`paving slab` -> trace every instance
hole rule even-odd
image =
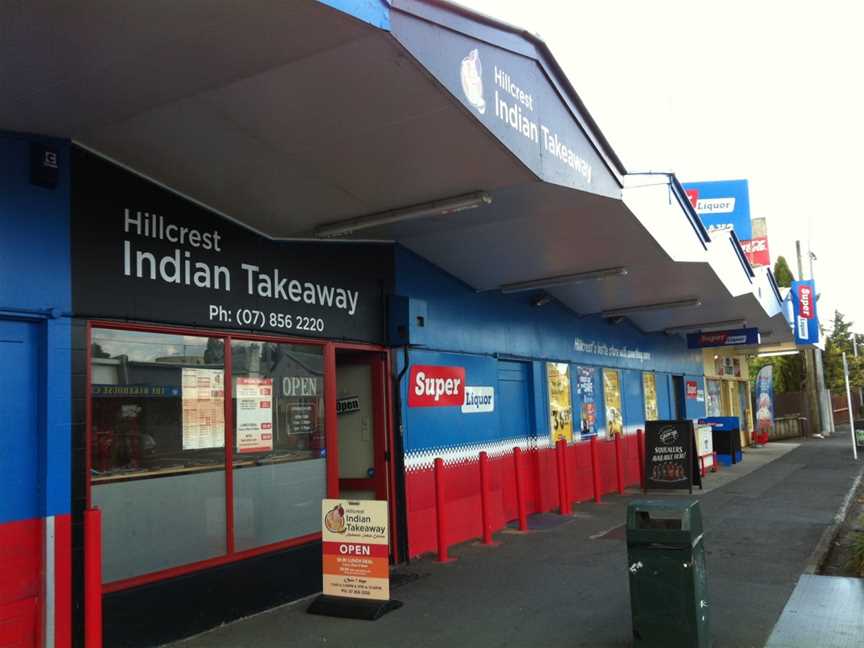
[[[799,581],[768,641],[765,648],[859,648],[864,645],[864,579],[803,574]]]

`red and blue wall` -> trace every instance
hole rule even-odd
[[[615,452],[621,454],[625,483],[639,483],[635,430],[644,428],[643,372],[655,373],[659,416],[674,419],[673,376],[677,378],[686,418],[704,417],[704,401],[686,397],[683,386],[691,380],[704,387],[701,353],[687,349],[683,337],[642,333],[627,322],[612,324],[599,317],[580,317],[555,302],[539,307],[532,305],[536,295],[504,295],[492,292],[480,293],[399,245],[395,249],[395,308],[391,306],[391,342],[407,346],[407,365],[404,352],[394,353],[397,374],[403,375],[399,384],[405,469],[405,497],[409,556],[435,550],[435,492],[433,460],[442,457],[447,468],[449,536],[456,542],[480,535],[478,453],[484,449],[492,459],[497,527],[515,517],[512,458],[514,446],[527,451],[528,511],[550,510],[557,502],[555,479],[545,478],[556,470],[551,448],[546,362],[570,363],[572,402],[577,403],[575,387],[576,367],[593,367],[598,433],[605,438],[602,368],[619,369],[625,435],[616,451],[613,439],[597,444],[600,486],[604,493],[616,489]],[[461,406],[410,406],[411,366],[463,368],[465,385],[495,388],[494,411],[463,414]],[[576,423],[574,441],[567,450],[572,491],[580,500],[593,496],[592,476],[578,470],[590,468],[589,439],[580,439]],[[584,351],[605,348],[602,353]]]
[[[66,141],[0,133],[0,366],[0,418],[5,423],[0,438],[0,570],[0,645],[68,646],[70,642],[71,594],[71,447],[72,395],[70,390],[71,346],[69,255],[69,149]]]

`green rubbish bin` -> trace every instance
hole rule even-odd
[[[701,510],[698,502],[682,500],[637,500],[628,504],[626,532],[634,647],[678,648],[708,648],[711,644],[709,633],[710,610],[708,596]]]

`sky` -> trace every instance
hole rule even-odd
[[[749,182],[751,217],[766,217],[772,263],[783,254],[797,277],[795,240],[801,240],[805,279],[809,278],[808,247],[813,251],[820,320],[828,324],[836,308],[854,322],[854,330],[864,333],[864,247],[857,231],[864,214],[864,201],[855,197],[862,189],[857,159],[864,149],[864,34],[864,3],[852,1],[791,2],[722,0],[707,1],[459,0],[460,4],[533,32],[545,41],[628,171],[673,171],[682,182],[746,178]]]

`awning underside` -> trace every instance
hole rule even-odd
[[[702,306],[629,315],[643,331],[736,319],[786,335],[755,298],[733,297],[707,262],[676,263],[622,201],[542,182],[396,42],[391,34],[312,1],[268,4],[207,3],[206,10],[196,3],[72,3],[60,9],[48,3],[6,4],[0,11],[0,19],[7,27],[2,43],[0,122],[5,129],[67,137],[271,237],[307,237],[322,224],[479,191],[489,192],[493,204],[469,211],[366,230],[355,235],[359,239],[386,239],[400,242],[478,290],[493,290],[508,283],[620,266],[629,274],[549,289],[549,293],[580,315],[625,307],[698,299]]]

